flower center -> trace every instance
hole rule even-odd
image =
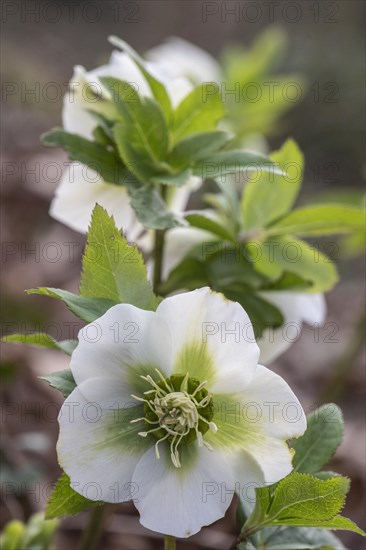
[[[204,445],[212,451],[211,445],[203,441],[203,436],[209,429],[215,433],[218,429],[212,421],[214,410],[212,396],[204,387],[207,382],[200,383],[196,378],[190,378],[188,374],[177,374],[165,379],[157,368],[156,371],[160,380],[154,381],[150,375],[141,377],[153,387],[144,392],[144,398],[131,396],[139,401],[144,402],[144,417],[132,420],[131,422],[144,421],[148,431],[138,432],[141,437],[146,437],[150,434],[154,436],[159,440],[155,443],[155,453],[158,460],[160,456],[158,446],[164,440],[170,441],[170,454],[173,465],[177,468],[181,467],[179,448],[181,444],[189,444],[197,440],[200,447]]]

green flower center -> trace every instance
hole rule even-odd
[[[217,427],[212,421],[214,414],[214,408],[212,396],[204,387],[207,382],[201,382],[194,378],[190,378],[188,374],[177,374],[166,378],[156,369],[160,379],[155,382],[150,375],[141,377],[153,387],[144,392],[144,398],[131,396],[138,400],[144,402],[144,417],[133,420],[132,422],[144,421],[147,430],[139,433],[141,437],[146,437],[150,434],[157,438],[155,445],[155,451],[157,459],[161,458],[158,447],[161,442],[167,440],[170,444],[170,456],[175,467],[181,467],[179,448],[181,444],[189,444],[197,440],[199,445],[212,449],[208,443],[203,441],[203,436],[208,430],[217,431]]]

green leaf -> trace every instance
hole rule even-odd
[[[89,500],[78,493],[70,486],[70,478],[64,473],[58,480],[46,506],[45,515],[46,519],[59,518],[61,517],[72,516],[97,505],[103,504],[102,502]]]
[[[284,144],[281,149],[271,154],[270,158],[280,170],[284,171],[286,175],[274,174],[255,174],[255,178],[249,180],[242,197],[241,207],[244,227],[247,231],[255,229],[267,227],[271,222],[288,212],[293,205],[299,192],[303,175],[304,165],[303,155],[297,145],[293,140],[287,140]]]
[[[177,107],[174,112],[171,130],[173,144],[175,144],[184,138],[193,134],[205,132],[215,129],[218,121],[224,117],[225,113],[225,108],[220,95],[219,85],[212,83],[202,83],[190,92]]]
[[[116,227],[113,219],[101,206],[97,205],[93,211],[91,223],[87,236],[87,243],[83,259],[83,267],[80,288],[80,294],[85,297],[102,297],[116,302],[129,303],[144,309],[155,310],[157,306],[157,300],[147,279],[146,269],[141,254],[135,246],[129,244]]]
[[[100,298],[92,296],[86,296],[76,295],[70,292],[60,289],[45,287],[39,287],[41,288],[32,289],[25,291],[29,294],[35,294],[42,295],[62,300],[70,310],[74,314],[81,319],[89,323],[94,321],[105,313],[109,309],[118,302],[110,299]]]
[[[322,481],[309,475],[295,472],[280,481],[275,486],[263,487],[256,490],[257,499],[255,508],[247,523],[250,526],[254,517],[256,524],[306,526],[315,527],[320,526],[320,522],[325,522],[331,520],[340,512],[343,507],[346,495],[349,489],[349,480],[341,476]]]
[[[196,162],[194,172],[204,179],[222,179],[225,186],[226,182],[226,175],[236,173],[237,175],[248,177],[253,171],[257,178],[258,173],[265,173],[269,172],[274,179],[276,173],[282,173],[281,169],[275,166],[272,160],[264,155],[254,152],[242,150],[224,150],[210,155]]]
[[[198,258],[187,257],[182,260],[182,262],[170,272],[167,280],[160,285],[159,291],[164,295],[169,294],[174,291],[185,289],[186,290],[194,290],[201,287],[206,286],[209,284],[205,266]]]
[[[212,285],[213,289],[224,293],[224,294],[228,299],[239,302],[248,314],[253,327],[256,338],[260,338],[264,329],[271,327],[280,327],[284,322],[284,318],[279,309],[254,292],[253,289],[247,286],[243,283],[233,283],[228,287],[220,284]]]
[[[363,229],[365,225],[365,212],[361,209],[353,207],[333,204],[325,205],[314,205],[296,209],[270,226],[266,233],[269,235],[293,234],[307,236],[337,234],[347,233]]]
[[[67,369],[62,371],[58,371],[48,375],[39,377],[39,378],[48,382],[50,386],[58,390],[62,393],[65,398],[69,396],[76,387],[76,383],[73,376],[71,369]]]
[[[131,206],[134,210],[139,220],[146,228],[155,229],[163,229],[188,225],[181,217],[168,210],[167,206],[156,187],[150,184],[143,184],[137,180],[134,185],[128,185],[128,191],[131,201]]]
[[[113,133],[119,153],[124,163],[135,176],[142,182],[149,182],[152,177],[169,172],[169,166],[165,163],[168,147],[168,134],[165,120],[162,111],[156,103],[149,98],[145,98],[139,102],[126,102],[128,114],[123,114],[123,122],[119,122],[114,126]],[[124,84],[120,81],[115,81],[115,84],[119,86]],[[111,81],[112,79],[103,78],[102,81]]]
[[[307,289],[311,286],[311,282],[305,279],[299,275],[294,273],[288,272],[283,272],[279,279],[265,284],[260,288],[263,290],[293,290],[303,290]]]
[[[193,174],[192,169],[188,168],[188,169],[183,170],[174,174],[159,174],[158,176],[154,176],[151,180],[154,184],[161,185],[161,184],[176,187],[180,187],[188,183]]]
[[[119,153],[124,163],[132,173],[142,182],[149,181],[151,177],[167,171],[167,165],[163,162],[167,154],[169,141],[167,126],[163,113],[159,105],[153,99],[146,97],[140,97],[132,85],[126,82],[110,77],[102,77],[101,81],[111,92],[120,112],[121,121],[116,123],[113,129],[113,133]]]
[[[345,547],[339,539],[330,532],[324,529],[290,527],[286,528],[270,527],[262,530],[257,534],[258,546],[263,550],[345,550]],[[242,547],[239,544],[239,549]]]
[[[116,36],[110,36],[109,41],[114,45],[129,54],[140,70],[148,83],[153,95],[155,99],[160,105],[166,117],[167,121],[169,121],[171,117],[171,104],[169,96],[163,84],[158,80],[147,70],[145,62],[131,46]]]
[[[342,413],[338,406],[334,404],[326,404],[316,410],[307,417],[307,428],[305,433],[298,438],[292,441],[292,446],[295,450],[295,455],[293,461],[294,470],[305,473],[313,473],[318,472],[329,460],[333,455],[342,440],[344,428]]]
[[[232,135],[223,131],[210,131],[212,132],[207,132],[195,134],[179,142],[173,149],[170,154],[168,159],[170,164],[175,167],[184,167],[193,165],[197,161],[219,150],[227,144],[232,139]]]
[[[49,335],[45,333],[31,333],[23,334],[13,334],[6,336],[3,340],[8,343],[25,344],[34,346],[45,347],[50,349],[59,350],[71,356],[71,354],[77,343],[75,340],[71,340],[57,341]]]
[[[253,258],[253,266],[260,273],[272,280],[277,280],[286,272],[294,273],[310,283],[309,291],[314,292],[322,292],[330,289],[338,282],[338,276],[336,267],[328,257],[302,240],[288,236],[268,237],[264,242],[260,241],[247,242],[247,254]]]
[[[185,218],[191,226],[207,231],[221,238],[221,239],[233,242],[235,241],[234,235],[232,234],[224,227],[218,222],[209,217],[202,212],[195,212],[186,214]]]
[[[107,182],[124,186],[129,175],[128,171],[120,160],[117,155],[98,143],[90,141],[77,135],[71,134],[59,128],[55,128],[41,137],[42,141],[45,146],[54,147],[61,147],[67,151],[69,156],[70,160],[80,162],[86,165],[100,174],[101,178]]]
[[[345,530],[352,531],[366,537],[366,533],[361,529],[351,520],[345,517],[338,515],[328,521],[323,521],[316,526],[320,527],[333,530]]]

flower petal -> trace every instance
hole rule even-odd
[[[298,400],[288,385],[281,377],[262,366],[258,365],[252,380],[245,390],[235,395],[214,395],[215,415],[213,419],[218,429],[216,435],[208,432],[205,437],[213,447],[238,449],[243,450],[252,456],[262,471],[266,482],[273,483],[286,476],[292,469],[292,453],[285,440],[302,435],[306,428],[306,419],[305,414]]]
[[[205,447],[199,448],[194,445],[189,445],[186,449],[186,455],[181,458],[183,468],[177,469],[171,464],[168,451],[163,451],[162,456],[157,460],[153,449],[148,450],[139,461],[133,475],[132,482],[139,488],[135,505],[140,513],[140,521],[146,528],[162,533],[183,538],[188,537],[198,532],[203,526],[208,525],[223,517],[233,497],[234,477],[229,454],[222,452],[210,452]],[[224,499],[222,488],[229,488]]]
[[[50,208],[50,215],[54,218],[79,232],[86,233],[90,222],[91,215],[96,203],[104,207],[110,215],[113,215],[117,226],[122,228],[125,236],[131,241],[135,241],[143,231],[143,227],[138,221],[133,210],[130,205],[127,190],[123,187],[107,183],[93,170],[80,163],[72,163],[66,170],[58,187]]]
[[[284,317],[284,325],[274,330],[271,329],[263,331],[262,335],[258,342],[260,349],[260,358],[261,362],[266,363],[272,361],[287,350],[298,338],[301,332],[301,328],[302,322],[306,322],[311,325],[316,323],[323,324],[326,316],[326,304],[323,294],[310,294],[285,291],[268,291],[266,292],[261,292],[261,296],[266,300],[279,308]]]
[[[141,429],[141,423],[131,423],[130,419],[140,417],[143,410],[141,406],[116,410],[112,410],[102,401],[91,402],[83,394],[83,384],[80,384],[65,401],[61,409],[59,416],[60,433],[57,448],[60,465],[70,477],[72,486],[75,491],[92,500],[101,500],[109,502],[122,502],[131,499],[136,488],[131,481],[134,469],[139,458],[146,450],[149,443],[137,434]]]
[[[247,386],[253,375],[259,355],[259,349],[255,342],[252,326],[248,316],[244,310],[238,303],[227,300],[222,294],[212,292],[207,286],[200,289],[166,298],[157,308],[157,314],[166,321],[171,331],[173,350],[173,370],[177,373],[187,373],[201,381],[208,380],[207,388],[214,393],[228,393],[237,391]]]
[[[203,82],[222,82],[222,77],[220,67],[218,63],[212,56],[202,49],[189,42],[179,38],[174,37],[167,40],[166,42],[151,49],[145,54],[147,58],[155,62],[169,73],[175,76],[185,76],[189,78],[196,84]]]
[[[141,375],[154,374],[154,367],[169,376],[171,361],[171,345],[169,329],[164,320],[153,312],[143,310],[129,304],[119,304],[109,309],[103,316],[83,328],[78,334],[79,343],[72,355],[70,364],[75,380],[78,385],[91,379],[98,379],[102,388],[105,379],[110,379],[109,394],[110,401],[131,403],[131,393],[141,393],[151,388],[145,381],[141,379]],[[90,385],[84,387],[85,396],[91,400],[95,397],[94,388]]]

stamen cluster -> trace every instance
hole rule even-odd
[[[158,440],[155,445],[156,458],[160,459],[159,444],[167,439],[170,444],[170,454],[173,465],[177,468],[181,467],[179,448],[180,444],[189,444],[197,440],[200,447],[205,446],[212,451],[211,446],[203,440],[203,436],[209,429],[215,433],[218,428],[212,420],[214,412],[212,396],[204,387],[207,381],[201,383],[194,378],[190,378],[188,374],[177,374],[165,379],[159,370],[155,369],[160,379],[156,383],[150,375],[141,377],[153,387],[144,392],[144,397],[131,396],[144,404],[145,417],[132,420],[131,422],[144,421],[149,430],[139,432],[139,436],[146,437],[150,434],[154,435]]]

